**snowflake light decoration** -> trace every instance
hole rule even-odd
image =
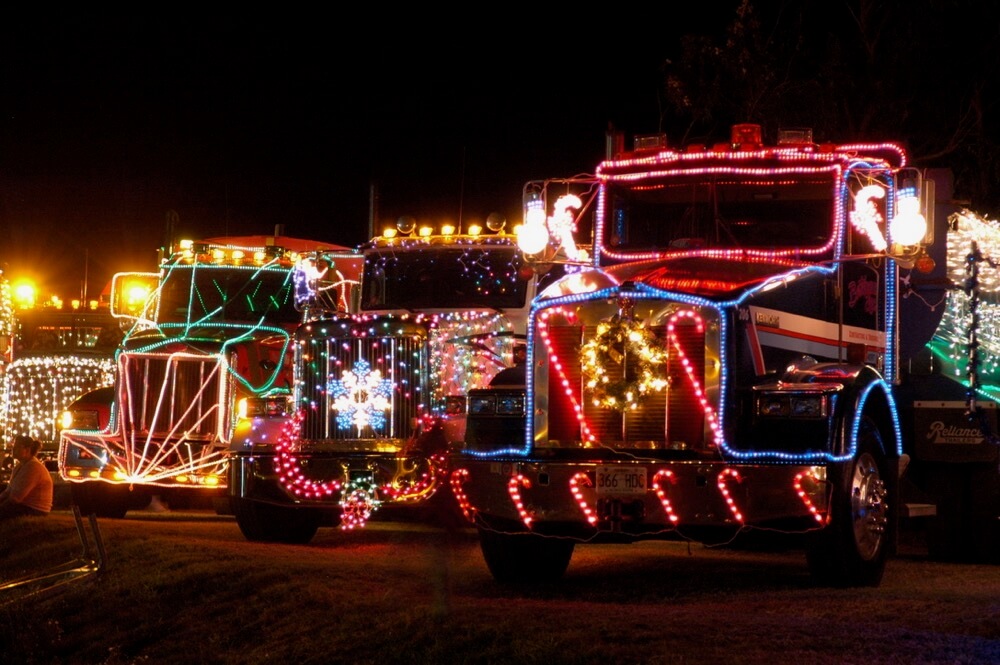
[[[361,358],[354,363],[353,371],[345,369],[341,379],[329,381],[328,392],[334,399],[332,407],[338,413],[337,418],[338,425],[342,430],[352,426],[356,427],[359,433],[366,427],[381,429],[386,425],[386,412],[390,407],[390,399],[392,392],[392,382],[388,379],[384,379],[380,370],[372,370],[369,362]]]

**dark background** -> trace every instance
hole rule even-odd
[[[608,121],[657,130],[658,57],[644,50],[608,54],[557,22],[511,21],[507,29],[470,22],[458,25],[447,16],[386,30],[373,15],[356,22],[318,11],[314,14],[199,16],[88,16],[6,17],[0,45],[0,260],[8,264],[8,277],[32,276],[69,298],[79,295],[85,279],[92,298],[116,270],[155,269],[156,249],[166,242],[168,211],[178,214],[174,236],[271,234],[279,223],[289,235],[353,246],[369,238],[370,219],[392,222],[405,213],[425,222],[483,221],[492,211],[517,221],[525,180],[591,171],[602,156]]]
[[[592,172],[603,157],[609,127],[631,135],[664,132],[674,145],[693,139],[725,140],[732,122],[766,122],[817,127],[817,140],[900,140],[929,161],[955,155],[955,146],[979,141],[980,154],[963,153],[968,164],[984,163],[982,133],[992,131],[998,12],[967,0],[869,2],[865,0],[751,2],[709,0],[698,3],[617,3],[612,7],[372,7],[245,10],[147,8],[140,13],[1,10],[0,19],[0,260],[10,278],[33,277],[64,298],[97,294],[117,270],[154,270],[157,249],[172,238],[271,233],[282,224],[286,234],[354,246],[404,214],[428,223],[481,221],[493,211],[519,222],[524,182]],[[996,188],[992,171],[982,170],[980,189]]]

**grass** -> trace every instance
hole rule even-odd
[[[822,590],[811,584],[800,552],[735,551],[675,543],[579,546],[564,581],[555,585],[515,589],[495,583],[484,566],[473,531],[443,531],[418,524],[384,522],[354,533],[324,528],[308,546],[281,546],[245,542],[232,519],[204,514],[183,516],[136,514],[126,519],[99,522],[107,553],[106,569],[38,594],[30,585],[0,590],[0,650],[5,664],[90,663],[212,663],[240,665],[334,663],[601,663],[950,663],[1000,663],[1000,567],[945,564],[914,557],[892,561],[880,589]],[[0,523],[0,583],[38,573],[81,556],[80,542],[70,513]]]

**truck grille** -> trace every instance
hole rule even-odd
[[[581,347],[596,334],[596,325],[551,325],[544,336],[548,356],[562,359],[558,368],[553,367],[548,374],[547,390],[549,406],[547,425],[550,445],[564,446],[573,442],[591,440],[613,447],[698,450],[710,447],[714,442],[708,420],[715,412],[702,407],[702,395],[717,395],[717,376],[706,376],[707,359],[719,357],[716,349],[708,348],[716,343],[706,333],[710,326],[693,324],[693,317],[684,317],[669,332],[666,323],[653,322],[648,327],[668,353],[666,363],[658,369],[670,382],[664,390],[649,393],[634,410],[621,411],[594,403],[586,389],[578,360]],[[604,368],[611,383],[623,381],[637,372],[637,362],[626,354],[622,362],[609,362]],[[685,369],[684,359],[690,369]]]
[[[399,440],[409,436],[418,417],[427,413],[429,395],[426,387],[429,365],[426,337],[421,332],[397,336],[350,338],[309,338],[307,345],[314,363],[296,363],[305,370],[299,379],[300,404],[307,407],[301,437],[308,441],[376,441],[388,439]]]
[[[151,354],[125,353],[120,358],[121,383],[119,400],[122,407],[123,425],[130,434],[164,439],[215,440],[227,441],[231,416],[229,407],[233,390],[224,358],[220,356],[179,353],[171,354]]]

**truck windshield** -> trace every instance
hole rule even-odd
[[[521,259],[516,247],[448,248],[432,247],[419,251],[395,252],[388,250],[366,255],[362,285],[362,310],[398,308],[408,309],[461,308],[519,308],[524,306],[527,290],[527,280],[521,276]]]
[[[292,271],[285,268],[252,268],[236,266],[195,266],[181,265],[165,269],[165,277],[160,289],[158,319],[160,323],[192,322],[196,323],[241,322],[255,323],[264,322],[276,324],[297,323],[301,317],[294,305]]]
[[[605,246],[625,251],[641,251],[700,248],[805,248],[823,246],[833,233],[835,190],[832,176],[820,175],[749,178],[745,175],[711,174],[651,181],[645,180],[638,184],[611,183],[608,188],[603,240]]]

